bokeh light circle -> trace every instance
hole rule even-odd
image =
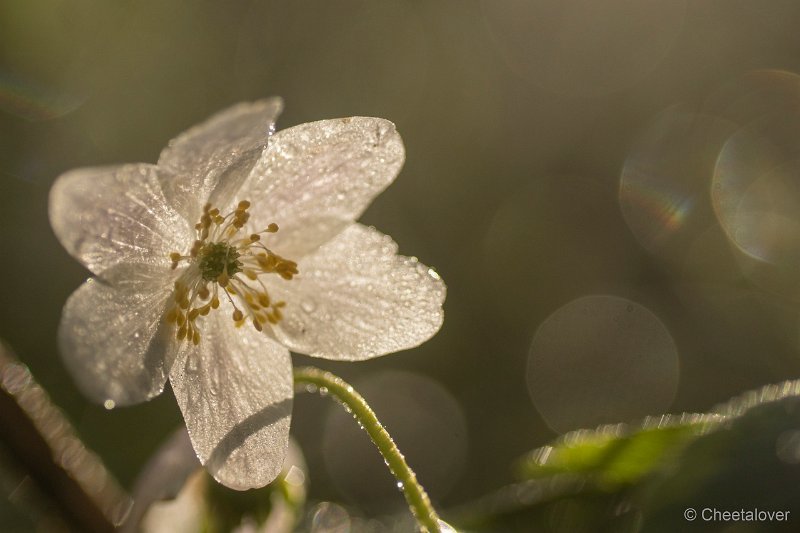
[[[772,264],[796,267],[800,258],[800,142],[794,147],[776,145],[774,139],[769,139],[770,134],[775,132],[773,117],[769,117],[756,125],[742,129],[728,140],[720,153],[714,177],[712,192],[713,203],[720,223],[730,240],[743,252],[755,259]],[[798,114],[796,135],[800,136],[800,116]],[[782,123],[787,118],[779,118]]]
[[[397,443],[432,498],[441,498],[457,482],[465,463],[467,451],[467,435],[466,420],[459,404],[447,390],[431,378],[407,372],[387,371],[357,382],[353,385],[366,399]],[[395,480],[389,473],[365,431],[361,430],[351,415],[338,406],[334,406],[326,420],[323,441],[323,454],[326,466],[332,480],[342,494],[354,504],[371,513],[380,513],[398,509],[404,505]]]
[[[527,372],[527,384],[533,403],[548,425],[557,432],[561,433],[580,428],[590,428],[606,423],[622,422],[667,411],[676,393],[679,375],[678,352],[672,336],[659,318],[645,307],[627,299],[608,295],[592,295],[573,300],[552,313],[537,329],[530,347]]]
[[[711,187],[712,202],[719,225],[736,251],[736,260],[742,274],[760,288],[787,299],[800,299],[800,272],[797,267],[800,256],[800,75],[780,70],[760,70],[751,72],[716,91],[707,101],[708,110],[735,122],[739,127],[728,139],[718,155]]]
[[[686,11],[686,0],[653,0],[646,2],[632,2],[628,0],[562,0],[555,2],[537,2],[530,0],[482,0],[483,15],[495,45],[512,70],[533,84],[557,94],[577,96],[594,96],[606,94],[629,87],[654,70],[669,52],[682,28]]]

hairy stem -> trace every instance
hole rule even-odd
[[[319,391],[333,396],[350,410],[353,416],[367,432],[386,462],[391,472],[397,479],[407,502],[422,531],[437,533],[441,531],[439,518],[432,506],[428,496],[392,439],[363,397],[359,394],[346,382],[337,376],[313,367],[302,367],[294,370],[294,381],[296,385],[312,385]]]

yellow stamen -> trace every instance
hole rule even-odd
[[[241,199],[234,210],[223,216],[215,206],[206,203],[195,227],[196,236],[187,253],[171,252],[168,256],[173,271],[183,264],[183,270],[174,284],[172,304],[168,305],[165,320],[176,327],[175,338],[199,344],[201,338],[200,327],[203,317],[220,307],[219,290],[223,291],[233,307],[232,318],[237,328],[249,321],[257,331],[263,331],[264,324],[276,324],[284,317],[280,309],[286,305],[283,301],[273,303],[261,275],[276,274],[286,281],[298,274],[297,264],[271,251],[264,242],[267,235],[278,231],[278,225],[270,222],[264,230],[249,233],[244,229],[250,219],[250,201]]]

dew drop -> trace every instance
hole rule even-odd
[[[315,301],[313,300],[305,300],[301,302],[300,306],[303,311],[308,314],[313,313],[316,309],[317,305]]]
[[[116,405],[115,401],[111,399],[107,399],[103,404],[104,408],[108,410],[110,410],[114,409]]]
[[[404,483],[401,481],[397,481],[396,485],[398,489],[398,490],[402,491],[404,488]]]
[[[316,393],[318,389],[316,385],[312,384],[307,384],[305,388],[308,393]]]
[[[327,396],[328,392],[328,388],[323,386],[319,388],[319,394],[322,396]]]
[[[428,271],[428,275],[432,278],[436,280],[440,280],[442,278],[441,277],[433,268],[429,268]]]

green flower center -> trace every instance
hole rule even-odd
[[[199,258],[198,265],[203,279],[207,281],[215,281],[224,273],[231,277],[242,271],[242,264],[239,260],[240,254],[238,250],[229,244],[222,242],[207,243],[199,252]]]

